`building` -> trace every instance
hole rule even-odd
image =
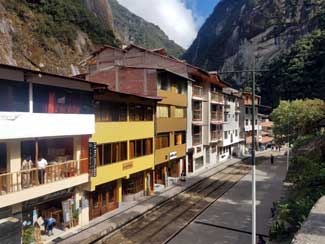
[[[252,94],[249,92],[243,92],[243,96],[245,108],[245,140],[247,148],[249,149],[251,148],[252,140]],[[260,105],[261,99],[261,97],[256,95],[255,98],[255,126],[256,146],[257,150],[259,149],[262,141],[262,135],[261,118],[258,114],[258,109]]]
[[[258,116],[260,119],[260,123],[262,131],[261,132],[261,138],[262,136],[260,143],[261,149],[264,150],[271,147],[274,144],[273,139],[273,122],[269,120],[269,116],[268,115],[260,114]]]
[[[126,92],[142,96],[159,97],[161,98],[156,107],[155,148],[155,168],[154,183],[167,186],[168,182],[176,180],[186,168],[186,134],[187,124],[186,120],[188,103],[187,95],[188,83],[192,81],[187,75],[186,65],[182,62],[178,60],[165,55],[162,50],[148,50],[131,44],[128,48],[120,49],[107,46],[95,52],[85,61],[88,66],[88,70],[87,79],[99,82],[107,82],[111,89],[120,92]]]
[[[244,141],[241,131],[242,131],[240,119],[241,107],[241,103],[242,97],[240,93],[236,90],[228,87],[223,89],[225,103],[224,106],[224,115],[223,134],[222,141],[218,149],[219,161],[223,161],[234,156],[237,157],[241,157],[244,153]]]
[[[90,180],[88,192],[89,194],[89,214],[91,219],[95,218],[118,207],[121,202],[125,202],[132,201],[149,194],[153,191],[153,172],[155,164],[154,151],[155,121],[154,123],[156,102],[157,98],[150,98],[98,89],[100,90],[95,90],[96,118],[96,132],[91,138],[92,142],[96,143],[96,169]]]
[[[56,220],[59,228],[88,224],[88,212],[87,196],[83,193],[89,181],[88,166],[88,139],[95,131],[95,117],[93,107],[93,84],[80,79],[67,77],[5,65],[0,65],[0,199],[0,209],[1,223],[12,222],[13,217],[20,226],[17,236],[0,235],[0,243],[7,243],[6,237],[20,239],[21,227],[23,223],[23,232],[34,224],[39,216],[46,217],[53,216]],[[42,158],[47,160],[47,166],[44,162]]]

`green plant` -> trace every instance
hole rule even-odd
[[[32,226],[28,226],[30,227],[23,227],[22,236],[22,243],[25,244],[29,244],[34,242],[35,240],[34,236],[34,232],[35,228]]]

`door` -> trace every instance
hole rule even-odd
[[[188,155],[188,171],[189,173],[193,173],[193,152],[190,152]]]
[[[206,147],[206,151],[205,149],[206,153],[206,164],[209,164],[210,162],[210,147]]]

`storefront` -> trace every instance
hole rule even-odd
[[[89,201],[90,205],[89,207],[90,219],[92,219],[102,215],[108,212],[117,208],[118,208],[117,191],[117,182],[115,181],[109,183],[97,186],[95,191],[89,193]]]
[[[45,228],[47,218],[55,218],[56,223],[54,228],[62,231],[68,228],[78,225],[79,221],[79,206],[75,199],[74,188],[70,188],[65,190],[54,193],[38,198],[24,202],[22,206],[22,216],[23,232],[23,236],[32,235],[37,240],[41,240],[41,235],[48,235]]]
[[[123,179],[122,182],[123,202],[128,202],[136,200],[145,195],[145,179],[146,175],[144,171],[133,174],[131,175],[130,175],[129,179]]]

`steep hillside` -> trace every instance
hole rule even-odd
[[[181,55],[182,49],[168,38],[160,29],[152,24],[146,22],[119,5],[116,1],[96,0],[0,0],[0,63],[16,65],[24,67],[65,74],[70,74],[79,72],[78,63],[99,46],[106,44],[114,46],[118,46],[132,42],[150,48],[157,48],[164,47],[171,55]]]
[[[226,71],[238,70],[242,70],[251,68],[253,57],[255,54],[256,60],[257,68],[265,67],[278,57],[289,49],[295,42],[319,27],[325,12],[325,0],[222,0],[215,8],[213,12],[206,22],[200,30],[196,39],[191,46],[183,56],[188,62],[210,70]],[[241,83],[248,78],[237,75],[228,77],[229,81]]]
[[[110,31],[101,24],[99,19],[90,11],[86,7],[82,0],[73,0],[57,1],[51,0],[47,1],[29,0],[31,1],[17,0],[0,0],[0,62],[30,68],[40,68],[43,70],[56,73],[71,74],[73,66],[77,67],[78,62],[86,55],[95,48],[95,45],[110,44],[115,46],[119,44],[112,31]]]
[[[122,6],[115,0],[108,0],[109,3],[112,9],[114,24],[114,29],[117,36],[125,43],[131,43],[143,46],[151,49],[163,47],[165,48],[169,54],[174,56],[179,57],[184,53],[184,49],[168,38],[168,36],[157,26],[153,24],[148,22],[143,19],[132,13],[127,9]]]

